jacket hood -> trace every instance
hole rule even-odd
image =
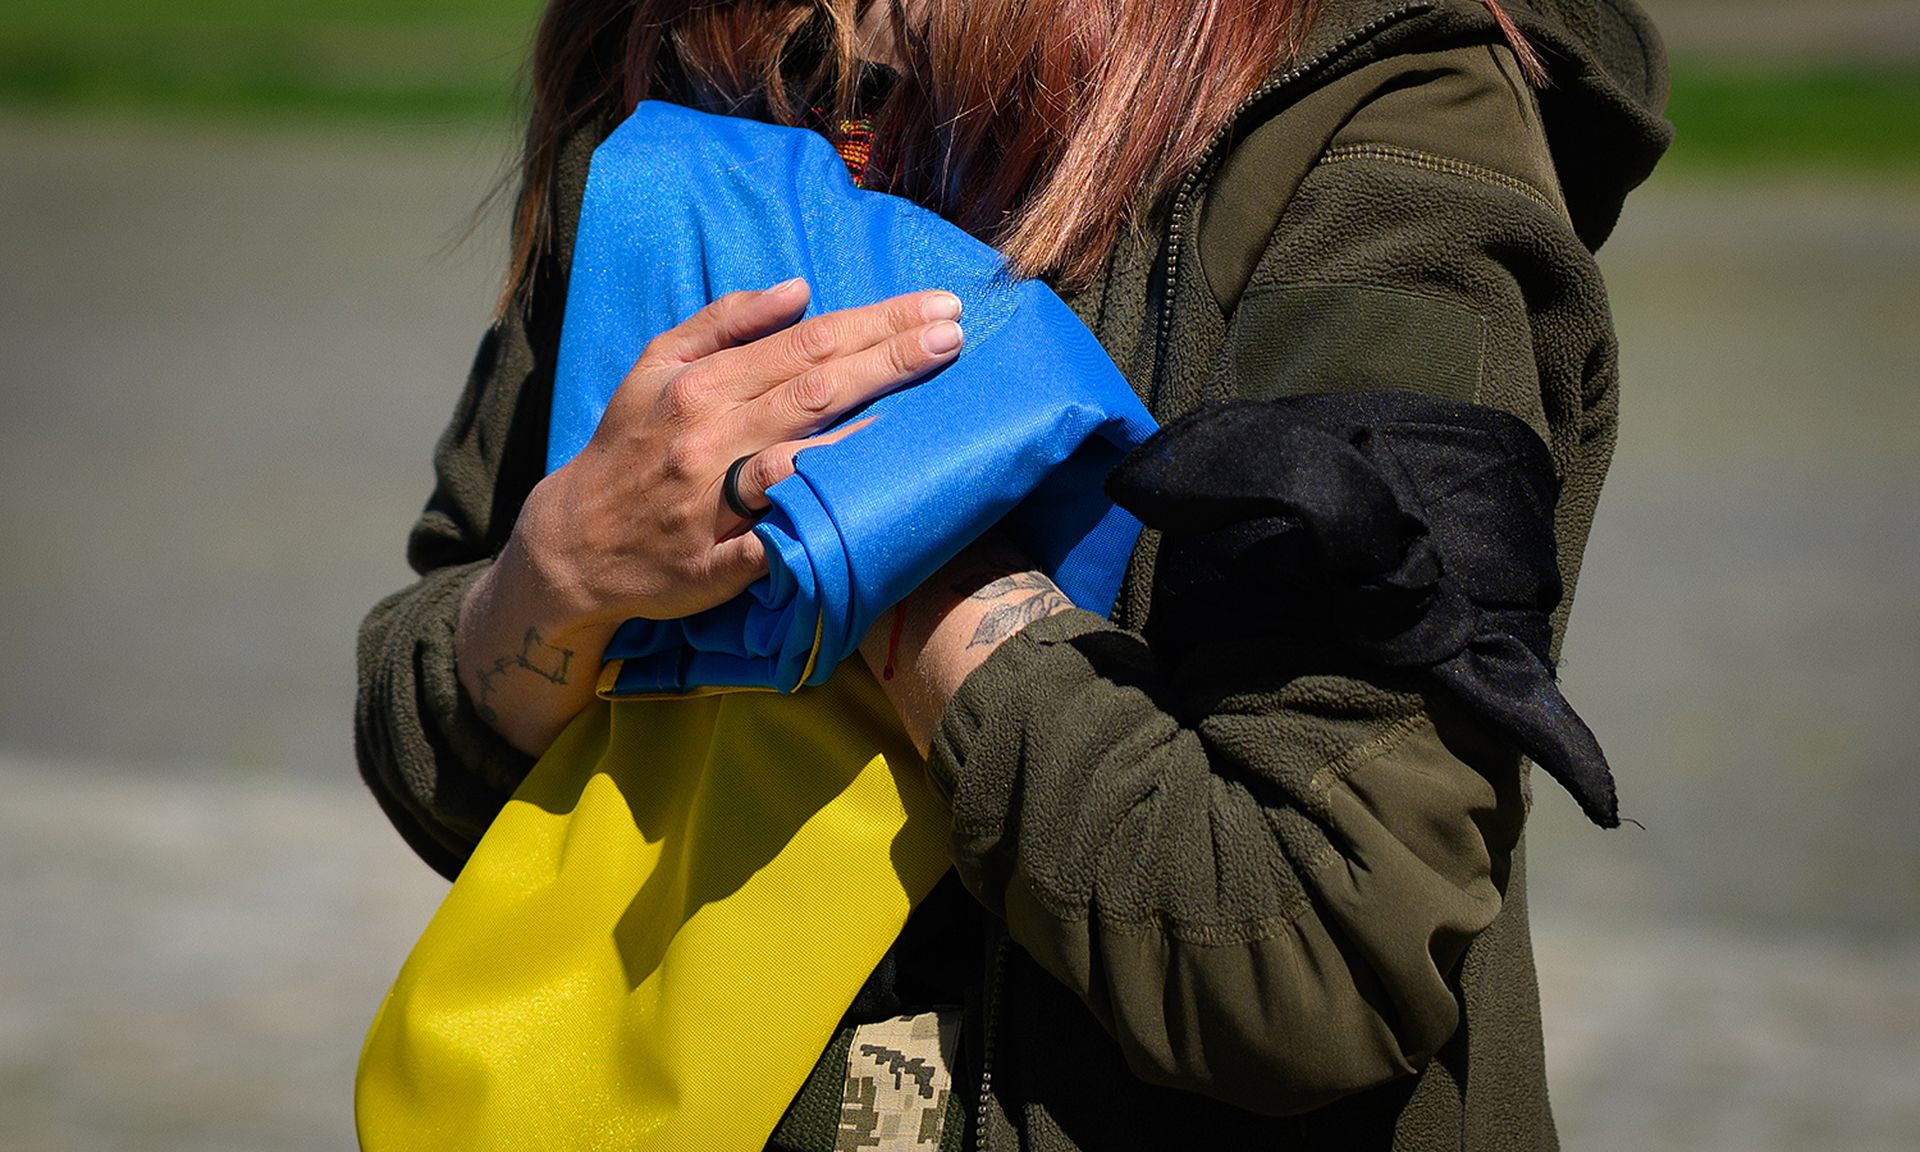
[[[1516,0],[1516,19],[1548,61],[1552,84],[1539,94],[1550,146],[1577,232],[1590,248],[1597,248],[1613,228],[1626,194],[1645,180],[1672,141],[1673,127],[1663,116],[1669,92],[1668,58],[1653,24],[1634,0]]]
[[[1533,44],[1549,71],[1548,83],[1536,92],[1562,190],[1578,236],[1591,248],[1598,248],[1612,231],[1626,194],[1645,180],[1672,140],[1673,128],[1663,115],[1670,85],[1666,53],[1656,30],[1636,0],[1504,0],[1503,7]],[[1442,44],[1501,38],[1498,24],[1477,0],[1323,0],[1298,59],[1309,61],[1350,46],[1360,60]]]

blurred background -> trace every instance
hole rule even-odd
[[[430,486],[429,449],[451,409],[500,275],[503,220],[477,211],[509,155],[534,0],[7,0],[0,16],[0,638],[0,1149],[297,1152],[351,1149],[350,1081],[366,1022],[445,886],[406,851],[356,779],[350,737],[353,630],[374,599],[407,581],[402,538]],[[1635,828],[1600,834],[1555,789],[1542,790],[1531,837],[1532,897],[1555,1106],[1568,1149],[1920,1149],[1920,586],[1920,4],[1909,0],[1648,0],[1674,54],[1676,147],[1603,251],[1623,344],[1623,428],[1566,645],[1565,687],[1609,748]]]

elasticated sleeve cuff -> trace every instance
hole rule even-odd
[[[1076,608],[1042,618],[1026,626],[1005,642],[967,677],[948,705],[932,739],[927,765],[934,788],[950,806],[954,805],[959,782],[973,761],[972,752],[983,743],[992,746],[998,734],[1019,732],[1027,715],[1046,707],[1050,685],[1060,683],[1055,671],[1063,661],[1076,667],[1085,663],[1077,653],[1057,651],[1058,647],[1092,632],[1118,631],[1110,621],[1092,612]]]

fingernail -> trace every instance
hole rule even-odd
[[[796,277],[781,282],[764,290],[763,295],[770,296],[784,294],[790,292],[803,283],[803,278]]]
[[[924,298],[922,307],[923,319],[927,321],[956,320],[962,313],[962,302],[958,296],[948,292],[939,292]]]
[[[939,355],[953,351],[961,345],[963,338],[962,328],[949,320],[934,324],[924,331],[921,338],[922,347],[928,354]]]

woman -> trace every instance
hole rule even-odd
[[[634,102],[650,96],[830,129],[878,150],[860,179],[932,205],[1062,291],[1162,422],[1216,400],[1395,389],[1445,397],[1517,416],[1551,452],[1559,580],[1570,590],[1613,440],[1616,383],[1613,332],[1592,251],[1664,148],[1664,57],[1631,0],[1517,0],[1504,11],[1467,0],[1232,0],[894,4],[552,0],[534,53],[534,100],[507,295],[435,459],[440,481],[408,544],[420,581],[377,605],[361,632],[358,743],[362,771],[399,830],[430,864],[452,876],[539,752],[590,698],[598,648],[621,618],[679,615],[728,599],[764,569],[725,486],[752,512],[804,442],[851,406],[941,363],[961,342],[951,298],[934,291],[797,324],[804,284],[722,300],[648,347],[587,452],[546,479],[540,475],[561,308],[588,156]],[[1171,646],[1153,625],[1155,536],[1147,535],[1110,618],[1074,608],[1020,557],[986,540],[922,587],[863,646],[953,812],[954,875],[921,906],[848,1015],[848,1023],[965,1004],[948,1146],[1055,1149],[1162,1147],[1552,1147],[1519,839],[1531,783],[1514,743],[1418,668],[1319,657],[1223,637]],[[774,1138],[775,1147],[833,1146],[808,1116],[840,1114],[845,1043],[830,1049]]]

